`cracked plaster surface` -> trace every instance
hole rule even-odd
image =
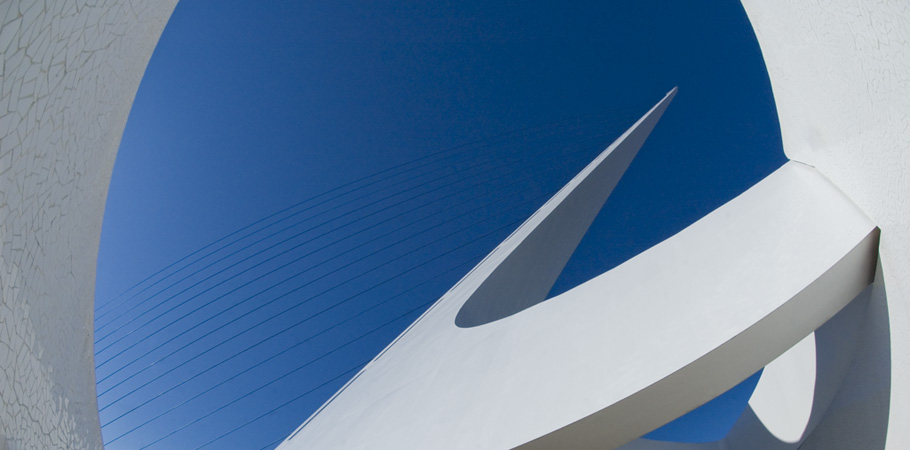
[[[93,352],[93,296],[96,260],[105,200],[116,152],[138,84],[176,0],[5,0],[0,3],[0,442],[0,448],[12,450],[35,449],[98,449],[102,447],[95,391]]]
[[[789,158],[815,166],[859,205],[882,228],[880,256],[887,298],[891,338],[891,393],[884,392],[882,401],[890,407],[886,449],[910,449],[910,432],[905,428],[910,418],[910,294],[910,125],[910,3],[896,0],[836,0],[824,2],[796,2],[788,0],[744,0],[743,4],[755,29],[769,73],[780,122],[785,152]]]

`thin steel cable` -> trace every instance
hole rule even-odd
[[[105,316],[111,311],[147,289],[172,275],[167,276],[114,306],[109,306],[115,300],[125,295],[126,293],[183,261],[210,247],[260,223],[300,206],[305,203],[340,190],[358,183],[402,167],[452,151],[460,149],[465,149],[455,155],[466,152],[470,148],[512,135],[527,134],[534,130],[544,130],[548,128],[555,128],[559,125],[568,122],[579,122],[584,118],[598,117],[593,114],[581,116],[546,123],[539,125],[511,131],[459,145],[423,156],[379,171],[341,185],[303,200],[238,229],[192,252],[168,265],[136,283],[119,294],[110,301],[96,308],[96,320]],[[435,163],[430,162],[406,171],[373,181],[365,185],[335,196],[311,207],[318,206],[352,192],[386,180],[390,178]],[[237,239],[220,248],[222,249],[262,230],[260,229]],[[102,312],[105,307],[109,311]],[[190,264],[200,261],[198,259]]]
[[[421,308],[425,307],[437,300],[433,299],[432,301],[426,302],[367,332],[331,350],[284,374],[253,390],[206,414],[195,419],[189,423],[177,428],[166,435],[148,444],[141,448],[141,450],[160,441],[222,410],[228,406],[284,378],[337,351],[398,320],[407,315],[417,311]],[[119,439],[184,404],[190,400],[186,400],[175,406],[165,412],[154,417],[126,432],[106,443],[109,444]],[[478,241],[482,239],[523,221],[519,220],[510,222],[467,243],[459,246],[459,248]],[[444,255],[439,255],[433,258],[434,260],[439,258]],[[412,267],[409,271],[421,266],[420,265]],[[202,394],[197,394],[195,398]]]
[[[275,317],[280,316],[299,306],[302,306],[303,303],[298,303],[284,310],[274,314],[267,319],[256,324],[239,333],[236,334],[232,337],[222,341],[218,345],[197,353],[196,356],[172,368],[167,372],[166,372],[138,387],[129,393],[108,404],[101,408],[102,411],[113,404],[145,386],[146,385],[160,378],[196,358],[201,356],[209,351],[226,343],[234,338],[247,332],[254,328],[259,326]],[[279,297],[273,299],[266,304],[261,305],[253,310],[248,311],[242,316],[236,318],[212,330],[204,335],[197,338],[192,342],[186,344],[171,353],[173,354],[189,346],[207,336],[233,323],[247,315],[248,315],[257,310],[270,304],[291,293],[292,292],[288,292]],[[126,379],[122,380],[117,384],[109,388],[100,394],[99,397],[109,391],[118,386],[129,379],[138,374],[137,372]],[[290,327],[288,329],[295,327],[317,315],[325,311],[320,311]],[[327,310],[339,306],[349,300],[357,296],[353,296],[327,308]],[[523,206],[520,204],[508,210],[502,211],[502,214]],[[504,199],[500,199],[493,202],[489,202],[487,206],[489,206],[496,203]],[[276,334],[280,334],[288,330],[284,330]],[[334,289],[336,286],[329,289]],[[533,199],[529,201],[535,201]],[[466,229],[471,226],[469,226],[464,229]]]
[[[448,169],[448,167],[439,167],[428,172],[422,173],[414,177],[398,181],[392,184],[336,204],[327,210],[321,211],[272,233],[226,255],[185,276],[137,303],[137,307],[197,274],[239,253],[280,234],[333,211],[338,210],[381,192],[403,184],[409,183],[420,177],[426,176],[432,173]],[[361,207],[330,218],[307,229],[291,238],[315,229],[346,216],[360,211],[363,207]],[[159,303],[117,327],[113,331],[103,335],[96,339],[96,344],[107,338],[132,321],[160,305]],[[367,203],[365,207],[373,205],[393,197],[424,186],[419,184],[402,191],[395,192],[383,198]],[[97,326],[95,330],[100,331],[114,323],[135,308],[131,308],[106,323]],[[285,218],[295,217],[299,214],[338,198],[339,197],[327,199],[316,205],[298,212]],[[261,228],[256,232],[264,230],[280,222],[279,221]],[[224,246],[204,256],[210,256],[228,246]],[[140,293],[162,281],[163,279],[143,289]],[[269,247],[251,256],[255,256],[274,247]],[[186,289],[173,295],[179,295],[187,290]]]
[[[205,447],[235,432],[240,429],[245,427],[290,404],[312,391],[308,391],[260,415],[253,419],[248,421],[241,425],[236,427],[229,431],[195,448],[195,450]],[[369,335],[399,320],[423,309],[436,302],[436,299],[417,306],[377,327],[347,343],[344,346],[348,345]],[[376,358],[370,358],[370,359],[345,372],[338,377],[334,378],[333,380],[354,371],[364,367]],[[217,412],[241,399],[239,398],[206,415],[199,420],[212,415]],[[264,387],[273,383],[279,379],[276,379],[263,386]],[[319,357],[321,358],[328,355],[328,354]],[[290,372],[286,375],[289,375],[294,372]]]
[[[162,273],[171,267],[199,252],[255,225],[312,200],[357,183],[379,175],[416,162],[437,156],[444,153],[461,149],[466,149],[481,144],[487,144],[491,141],[512,135],[527,134],[535,130],[543,130],[547,128],[554,128],[561,124],[569,122],[580,122],[585,119],[599,117],[598,113],[575,116],[501,133],[485,138],[472,141],[428,154],[400,164],[390,167],[330,189],[329,190],[300,201],[232,232],[192,252],[134,284],[110,300],[115,300],[145,282]],[[96,316],[104,308],[112,308],[110,301],[95,308]],[[370,183],[375,183],[383,180],[378,180]]]
[[[260,450],[265,450],[274,449],[276,445],[282,442],[287,439],[287,436],[280,438],[260,448]]]
[[[251,270],[261,264],[276,258],[331,232],[330,231],[310,239],[269,258],[261,263],[251,266],[223,281],[213,285],[172,307],[152,318],[135,328],[119,339],[96,351],[96,355],[104,351],[138,330],[150,324],[159,318],[191,300],[197,298],[203,294],[212,290],[225,282]],[[387,206],[339,227],[333,230],[333,231],[346,227],[363,219],[388,210],[394,207],[415,199],[459,183],[464,180],[457,180],[438,187],[414,197],[409,198]],[[253,257],[250,256],[238,262],[213,274],[172,296],[165,300],[165,302],[188,290],[241,263]],[[146,338],[165,329],[177,321],[212,303],[211,301],[177,319],[154,331],[152,334],[145,336]],[[486,173],[494,171],[498,168],[494,167],[472,175],[473,178]],[[276,269],[251,280],[255,281],[273,273],[278,269]],[[302,259],[302,257],[281,266],[279,269],[287,266]],[[99,368],[114,358],[111,357],[95,367]],[[135,346],[138,341],[125,349],[121,350],[118,355]],[[251,283],[247,283],[231,291],[233,292]],[[273,248],[288,240],[286,240],[274,245],[269,248]],[[483,180],[475,185],[483,184]],[[303,233],[310,230],[306,230],[298,235]],[[597,139],[598,137],[588,139]]]
[[[345,302],[389,282],[438,259],[488,236],[492,233],[497,231],[503,227],[497,229],[442,253],[434,257],[413,266],[408,269],[343,300]],[[392,260],[386,261],[368,271],[372,271],[384,266],[393,261],[415,252],[493,218],[544,198],[548,194],[544,194],[477,222],[471,224],[459,230],[413,250]],[[191,361],[220,346],[252,328],[248,329],[222,341],[210,348],[196,354],[191,358],[172,368],[117,399],[101,408],[102,410],[122,400],[142,388]],[[295,327],[309,319],[305,319],[266,338],[261,340],[254,345],[232,355],[230,359]],[[298,303],[295,307],[301,305],[330,291],[336,287],[344,284],[363,275],[360,274],[328,289],[322,291]],[[160,396],[219,365],[226,361],[224,360],[206,369],[189,379],[180,382],[171,388],[156,395],[156,397]],[[304,286],[300,286],[277,297],[272,302],[287,296]],[[505,225],[508,226],[515,222]]]
[[[472,257],[422,282],[381,301],[314,334],[249,367],[214,386],[181,403],[170,408],[167,412],[171,411],[217,387],[237,378],[242,375],[299,347],[304,344],[362,316],[371,311],[421,287],[439,279],[448,274],[477,261],[480,257]],[[161,392],[106,422],[103,426],[107,426],[128,415],[177,387],[201,375],[206,372],[201,372],[187,379],[169,389]],[[221,365],[261,344],[263,340],[206,369],[207,371]],[[294,325],[295,327],[333,308],[333,305]]]
[[[165,279],[171,276],[201,260],[241,240],[245,237],[249,236],[272,226],[282,221],[290,218],[314,208],[327,203],[340,197],[356,190],[353,190],[346,193],[340,194],[334,197],[325,200],[315,205],[313,205],[303,210],[296,212],[289,216],[273,223],[260,228],[259,229],[244,236],[209,253],[185,266],[164,278],[143,289],[142,291],[136,293],[132,298],[151,287],[158,284]],[[162,290],[151,296],[139,302],[116,317],[107,323],[96,326],[96,331],[99,331],[116,321],[116,320],[151,298],[161,293]],[[229,257],[247,248],[284,231],[293,227],[287,227],[274,233],[237,251],[233,252]],[[374,194],[376,193],[374,192],[347,201],[332,208],[329,211],[334,210]],[[390,188],[408,181],[411,181],[417,177],[426,175],[426,173],[415,176],[405,180],[401,180],[391,185],[381,188],[380,191]],[[226,259],[226,257],[218,260],[197,271],[190,275],[191,276],[206,268],[210,267],[216,263]],[[168,286],[165,290],[183,281],[189,277],[184,277],[184,278]],[[310,217],[301,222],[297,222],[294,226],[299,225],[313,217]],[[579,129],[584,129],[588,125],[579,125],[576,130]],[[106,336],[96,339],[96,343],[98,342]],[[559,130],[560,133],[565,133],[567,130]],[[328,211],[324,211],[318,214],[324,214]],[[516,145],[519,143],[511,144],[508,146]],[[429,163],[422,165],[425,166],[433,163]],[[503,156],[505,157],[511,156],[507,154]],[[393,176],[385,178],[389,179]],[[444,167],[439,169],[444,169]]]
[[[253,422],[262,418],[278,409],[282,408],[288,404],[293,401],[300,398],[302,396],[298,396],[298,397],[280,406],[263,415],[258,417],[247,423],[235,428],[232,430],[214,439],[209,441],[201,446],[196,448],[201,448],[207,446],[228,435],[235,432],[240,429],[248,425]],[[364,365],[362,364],[349,370],[343,374],[336,378],[339,378],[344,375]],[[263,448],[265,448],[281,441],[281,439],[277,440],[279,441],[275,441]],[[214,413],[218,411],[213,411],[210,415]],[[330,381],[325,383],[326,384],[332,381],[331,379]],[[312,389],[315,390],[319,388],[319,387]],[[306,396],[306,393],[302,394]]]
[[[463,192],[469,191],[474,188],[481,186],[489,182],[504,178],[515,173],[524,170],[521,168],[500,175],[492,179],[482,180],[456,192],[448,195],[444,198],[453,196]],[[369,214],[370,215],[361,217],[356,220],[335,228],[331,231],[338,231],[356,223],[359,221],[390,209],[405,203],[405,201],[401,201]],[[310,239],[299,243],[290,249],[291,250],[301,247],[301,246],[321,237],[331,234],[330,232],[321,234]],[[595,137],[583,139],[579,142],[575,143],[577,145],[587,145],[598,138],[596,135]],[[261,264],[265,263],[282,255],[288,253],[288,249],[263,261],[252,267],[256,267]],[[268,249],[275,247],[280,244],[288,241],[300,235],[302,233],[298,233],[271,247]],[[441,199],[437,198],[416,207],[417,208],[421,208],[433,203],[433,202]],[[339,239],[334,242],[339,242],[353,235],[355,235],[359,232],[354,232],[352,234]],[[484,173],[489,172],[489,170],[471,176],[475,178]],[[107,348],[107,347],[95,351],[99,354]],[[230,279],[235,279],[239,274],[235,274],[230,277]],[[220,285],[220,283],[209,287],[212,289]],[[418,198],[425,195],[420,196],[408,199],[408,201]],[[428,194],[440,189],[437,189],[423,194]],[[164,301],[167,301],[174,297],[173,295]],[[198,296],[206,292],[202,292],[195,295]],[[206,281],[213,277],[211,276],[203,281]],[[223,272],[229,268],[224,268],[221,272]],[[448,185],[439,187],[440,188],[448,187]],[[247,260],[251,257],[247,257],[243,261]],[[449,185],[458,184],[456,183],[450,183]],[[239,263],[232,265],[235,266],[239,264]],[[166,313],[170,311],[170,310],[163,312]]]
[[[377,172],[346,183],[298,202],[230,233],[192,252],[134,284],[110,300],[116,300],[143,283],[160,274],[168,269],[205,249],[222,241],[255,225],[301,205],[307,202],[376,176],[416,162],[437,156],[444,153],[462,148],[467,148],[510,135],[529,132],[535,129],[543,129],[566,122],[577,121],[587,117],[594,117],[594,114],[569,118],[502,133],[491,137],[477,140],[462,144],[422,156],[412,160],[381,170]],[[95,308],[96,316],[106,307],[112,303],[109,302]],[[383,180],[378,180],[370,183],[372,184]],[[116,308],[118,305],[108,308]],[[362,185],[359,189],[366,187]]]
[[[165,359],[188,347],[194,343],[235,322],[250,314],[271,304],[274,300],[257,307],[232,320],[213,329],[185,344],[179,348],[151,363],[98,394],[99,397]],[[179,338],[195,328],[240,305],[240,303],[235,303],[234,305],[215,314],[161,343],[141,355],[137,356],[131,361],[123,365],[97,382],[99,386],[110,377],[123,370],[136,361],[169,343]],[[335,255],[318,263],[313,268],[358,249],[369,243],[380,240],[404,229],[404,228],[390,230],[382,235],[376,236],[369,242],[358,245]],[[509,198],[527,191],[529,189],[523,189],[493,200],[460,214],[452,219],[458,218],[492,206]],[[408,227],[451,210],[459,206],[477,200],[473,198],[448,206],[447,210],[441,210],[410,223]],[[536,178],[545,173],[562,167],[553,165],[539,174],[533,174],[510,183],[500,188],[501,190],[532,178]],[[392,247],[447,223],[443,222],[411,235],[385,248]],[[357,232],[359,233],[384,223],[380,222]],[[406,214],[405,212],[385,220],[387,222]],[[327,247],[331,243],[309,253],[311,254]],[[434,200],[420,207],[431,205],[439,200]],[[275,314],[278,316],[290,310],[290,308]],[[555,176],[545,180],[550,181],[560,175]]]
[[[210,444],[266,416],[271,413],[292,403],[338,380],[351,373],[358,371],[364,367],[370,361],[365,361],[358,364],[344,372],[301,394],[275,408],[271,411],[256,418],[240,426],[235,428],[229,432],[222,435],[196,448],[197,449]],[[163,438],[139,448],[141,450],[147,448],[163,439]],[[176,434],[173,431],[170,435]]]
[[[271,234],[211,263],[187,276],[171,284],[139,302],[134,306],[138,306],[194,275],[252,246],[327,213],[364,199],[377,193],[438,171],[444,170],[448,167],[440,167],[391,184],[383,187],[376,191],[373,191],[337,204],[328,210],[322,211],[313,216],[309,216],[304,219]],[[353,190],[325,200],[258,229],[244,236],[248,237],[298,215],[339,198],[357,190]],[[141,293],[199,261],[218,252],[243,239],[242,237],[213,251],[185,266],[166,277],[153,283],[135,294],[134,296]],[[121,317],[129,312],[134,308],[130,308],[108,322],[97,326],[98,331],[117,321]],[[397,192],[378,201],[384,200],[402,192]],[[314,228],[325,224],[325,222],[314,227]],[[103,336],[97,340],[103,339],[107,336]]]
[[[235,267],[241,263],[288,240],[327,224],[346,216],[359,211],[376,203],[372,203],[347,212],[328,220],[324,221],[305,230],[285,240],[273,245],[229,266],[214,274],[192,285],[173,295],[159,304],[154,305],[150,308],[122,324],[107,334],[102,336],[95,340],[96,345],[105,339],[111,336],[118,331],[147,313],[153,310],[158,306],[196,286],[218,274],[222,273],[231,268]],[[153,297],[163,292],[178,283],[183,281],[205,269],[238,253],[260,242],[286,230],[291,227],[287,227],[247,246],[232,253],[186,276],[177,282],[158,292],[151,297]],[[442,189],[449,186],[462,182],[462,179],[458,179],[450,183],[440,186],[411,198],[406,199],[363,217],[360,218],[370,217],[375,214],[401,204],[407,201]],[[503,160],[513,156],[508,154],[470,166],[465,170],[473,168],[481,167],[494,161]],[[358,200],[360,200],[373,194],[366,194],[366,195],[353,199],[335,206],[326,211],[319,214],[334,210]],[[423,186],[417,185],[386,197],[380,200],[381,201],[416,189]],[[433,181],[435,181],[457,175],[459,174],[455,172]],[[130,331],[127,335],[146,325],[148,321]],[[491,168],[473,176],[475,176],[495,170],[497,168]],[[114,321],[98,327],[97,332]],[[96,351],[96,353],[106,350],[110,345]],[[318,216],[318,215],[305,219],[305,221]],[[161,314],[169,312],[169,310]],[[330,231],[324,234],[330,233]],[[506,165],[507,163],[501,164]]]

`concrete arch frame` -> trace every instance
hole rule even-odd
[[[136,0],[7,1],[0,3],[0,297],[0,448],[102,448],[93,375],[92,322],[93,280],[105,198],[116,151],[141,75],[177,0],[148,2]],[[875,282],[841,312],[815,333],[816,355],[843,355],[843,347],[857,346],[858,359],[852,366],[836,358],[817,356],[817,374],[841,374],[844,388],[830,396],[831,408],[821,417],[810,412],[807,427],[816,431],[787,446],[805,448],[874,448],[901,449],[910,447],[910,435],[904,427],[910,417],[910,299],[910,180],[910,154],[904,150],[910,139],[910,58],[904,49],[910,38],[910,6],[895,2],[835,0],[822,6],[775,0],[743,0],[758,37],[771,80],[787,156],[816,169],[792,163],[763,189],[778,191],[797,179],[814,179],[809,185],[833,184],[881,229]],[[856,340],[834,339],[826,327],[855,331]],[[504,323],[546,306],[548,301],[500,321]],[[795,350],[789,357],[802,362],[810,352]],[[816,391],[840,382],[816,380]],[[661,443],[636,441],[629,444],[663,448]],[[636,437],[630,435],[617,440],[617,445]]]

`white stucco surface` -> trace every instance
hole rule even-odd
[[[785,152],[789,158],[815,166],[865,211],[882,228],[880,254],[883,284],[879,289],[886,290],[888,323],[879,324],[890,331],[890,390],[867,391],[866,396],[880,396],[889,409],[886,449],[910,449],[910,434],[906,426],[910,419],[910,251],[910,88],[910,2],[895,0],[838,0],[822,2],[798,2],[786,0],[744,0],[743,4],[755,29],[769,73],[779,117]],[[852,412],[858,419],[865,415],[861,408],[853,407]]]
[[[93,361],[93,291],[97,253],[106,193],[118,145],[139,81],[176,0],[0,0],[0,449],[101,449]]]

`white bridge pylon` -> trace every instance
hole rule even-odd
[[[281,445],[279,449],[347,449],[395,450],[414,449],[611,449],[623,445],[701,405],[747,378],[809,335],[836,314],[873,281],[879,230],[847,197],[811,167],[791,161],[736,198],[670,238],[609,271],[561,295],[544,301],[550,288],[612,190],[674,96],[674,89],[516,230]]]

